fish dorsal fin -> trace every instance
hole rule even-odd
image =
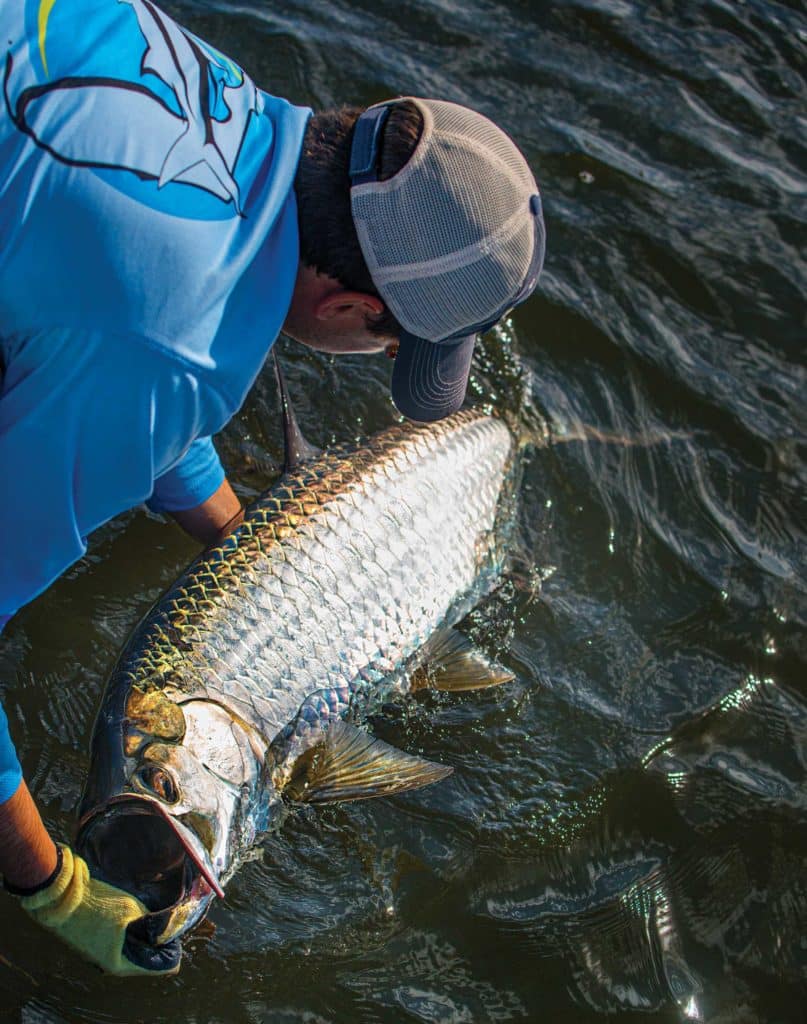
[[[402,752],[357,727],[336,719],[328,728],[323,740],[300,757],[295,766],[294,773],[286,791],[292,798],[309,803],[323,803],[386,796],[421,787],[445,778],[454,769]]]
[[[462,634],[452,627],[446,627],[437,631],[423,648],[418,659],[418,665],[412,673],[410,679],[412,691],[428,688],[447,691],[459,691],[485,688],[511,681],[515,674],[489,658],[486,654],[479,650]]]
[[[297,422],[284,377],[274,347],[272,353],[282,412],[285,450],[283,473],[295,470],[300,464],[317,457],[321,454],[321,450],[310,444],[303,435]]]

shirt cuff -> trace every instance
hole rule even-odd
[[[213,495],[225,479],[224,471],[210,436],[196,439],[190,446],[180,462],[156,480],[151,498],[146,503],[152,511],[175,512],[197,507]]]
[[[7,719],[2,707],[0,705],[0,803],[4,803],[15,794],[22,780],[22,773],[16,753],[8,731]]]

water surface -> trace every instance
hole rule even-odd
[[[807,22],[800,4],[731,0],[695,2],[427,0],[166,3],[170,14],[233,56],[268,90],[316,107],[416,93],[468,103],[495,118],[519,140],[543,190],[550,248],[539,292],[490,343],[471,390],[478,401],[512,404],[496,366],[519,356],[529,388],[522,419],[550,442],[533,452],[526,467],[514,574],[466,625],[517,674],[498,692],[422,696],[372,723],[378,736],[456,768],[443,784],[385,801],[296,811],[235,878],[173,980],[141,983],[108,980],[37,930],[7,898],[0,918],[0,1014],[23,1021],[353,1022],[790,1022],[802,1019],[807,983],[807,695],[805,691],[805,368],[804,364],[805,66]],[[0,643],[0,682],[28,780],[54,833],[70,837],[103,680],[129,630],[196,551],[176,528],[138,509],[98,532],[85,559],[10,624]],[[313,442],[352,438],[391,422],[387,360],[320,357],[280,343],[303,427]],[[266,373],[219,445],[232,478],[245,501],[275,479],[282,453],[272,379]]]

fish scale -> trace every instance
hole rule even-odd
[[[512,452],[512,440],[504,423],[473,412],[462,412],[435,429],[402,426],[388,431],[349,460],[344,450],[332,452],[274,488],[252,508],[238,532],[202,556],[155,609],[152,628],[138,638],[141,646],[162,651],[172,686],[190,696],[215,694],[228,674],[249,667],[252,688],[262,690],[273,710],[254,711],[252,725],[268,738],[289,720],[307,694],[322,687],[325,676],[357,675],[360,667],[405,660],[435,628],[457,596],[472,585],[478,573],[476,539],[492,528],[499,492]],[[135,649],[120,668],[134,683],[160,686],[165,681]]]
[[[109,680],[93,738],[93,764],[83,798],[79,842],[103,878],[126,887],[113,860],[115,816],[150,814],[136,829],[148,845],[148,823],[155,837],[152,855],[159,859],[168,839],[152,822],[167,819],[194,866],[180,877],[157,870],[150,892],[158,907],[141,921],[148,941],[158,944],[190,928],[279,809],[282,790],[295,794],[301,772],[313,772],[312,799],[323,800],[390,792],[443,778],[448,768],[375,745],[376,768],[366,754],[373,739],[336,722],[369,714],[392,694],[425,684],[430,640],[447,642],[450,627],[490,588],[500,568],[504,524],[512,521],[505,496],[513,495],[517,446],[505,422],[469,409],[433,425],[397,424],[355,446],[340,446],[292,471],[246,510],[243,522],[223,542],[200,555],[133,632]],[[168,907],[158,894],[176,885],[180,895]],[[326,767],[338,746],[341,775]],[[492,671],[481,686],[507,677]]]
[[[213,551],[180,589],[180,597],[166,599],[166,618],[181,630],[187,605],[198,606],[197,593],[209,598],[214,608],[207,622],[207,635],[216,635],[216,645],[205,641],[205,653],[210,660],[227,663],[229,653],[244,647],[240,639],[223,650],[216,622],[222,609],[241,620],[252,640],[253,680],[286,677],[287,689],[276,697],[277,711],[270,720],[251,723],[268,736],[337,665],[342,649],[354,652],[341,671],[353,674],[385,651],[393,662],[411,653],[436,625],[457,594],[472,583],[477,573],[476,554],[471,544],[438,546],[443,532],[466,537],[492,528],[498,490],[512,444],[503,423],[469,415],[444,433],[453,443],[444,446],[424,474],[424,457],[417,433],[404,430],[367,454],[381,464],[346,469],[340,455],[329,455],[312,470],[283,485],[252,510],[246,529],[249,557],[231,559],[237,584],[228,587],[226,600],[220,599],[216,563],[228,558],[227,544]],[[192,692],[216,690],[216,683],[185,672],[180,686]],[[491,453],[481,450],[483,434],[492,432],[498,441],[492,454],[499,472],[490,473]],[[444,505],[439,517],[429,505],[439,475]],[[305,505],[316,509],[303,530],[294,520]],[[379,533],[379,505],[389,520],[391,533]],[[315,641],[336,636],[340,645],[320,645]],[[338,540],[342,549],[321,542],[319,536]],[[468,488],[468,476],[479,478],[479,488]],[[392,575],[394,565],[402,566],[403,579]],[[376,505],[376,515],[367,516],[367,504]],[[398,625],[399,637],[392,639],[390,625]],[[380,488],[379,475],[386,481],[387,490]],[[374,523],[374,532],[367,531],[366,522]],[[460,506],[459,487],[466,489]],[[192,633],[191,644],[202,639]],[[341,589],[332,588],[335,577]]]

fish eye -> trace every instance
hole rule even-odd
[[[178,787],[170,774],[162,768],[155,766],[145,766],[140,768],[136,774],[136,780],[140,787],[153,794],[166,803],[173,804],[177,803],[179,799]]]

